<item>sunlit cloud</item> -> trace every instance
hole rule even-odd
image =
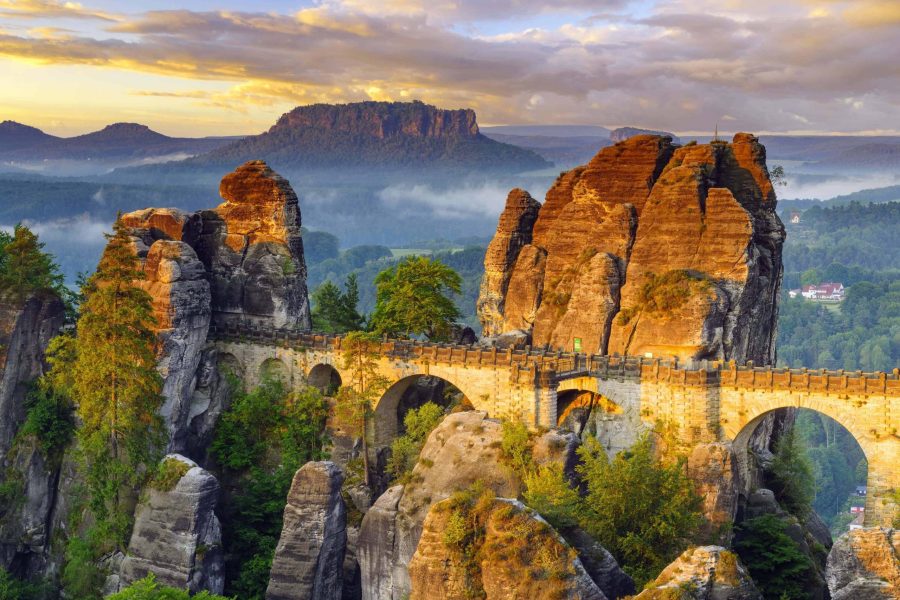
[[[671,130],[713,129],[718,114],[732,127],[760,131],[795,130],[799,125],[812,131],[882,130],[899,121],[900,63],[894,57],[900,30],[900,7],[895,1],[663,0],[642,8],[639,18],[627,13],[636,4],[627,0],[435,0],[322,0],[312,6],[286,14],[257,12],[169,10],[111,17],[102,30],[71,31],[52,21],[26,29],[0,28],[0,57],[36,65],[85,66],[165,77],[179,83],[131,86],[123,93],[133,98],[158,98],[161,115],[167,105],[242,114],[261,108],[274,112],[305,103],[419,99],[443,106],[475,108],[482,123],[536,122],[624,124]],[[0,13],[86,18],[104,14],[78,5],[43,0],[23,2],[0,0]]]
[[[104,21],[117,21],[121,18],[112,14],[88,9],[78,2],[60,2],[56,0],[0,0],[0,18],[47,18],[92,19]]]

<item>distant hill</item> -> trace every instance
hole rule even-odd
[[[369,167],[378,168],[459,167],[486,171],[498,169],[508,171],[524,171],[545,168],[550,164],[532,151],[493,140],[479,132],[474,110],[446,110],[415,101],[411,102],[365,102],[345,104],[320,104],[298,107],[282,116],[266,133],[242,139],[183,163],[192,166],[232,166],[253,159],[264,159],[276,169]]]
[[[507,135],[537,137],[564,138],[583,137],[608,138],[611,132],[607,127],[588,125],[504,125],[502,126],[489,126],[481,128],[482,133],[489,136],[500,135]]]
[[[654,130],[650,130],[632,127],[622,127],[612,131],[609,136],[611,141],[615,143],[627,140],[628,139],[637,135],[654,135],[667,136],[672,138],[674,143],[678,144],[681,143],[680,138],[674,134],[669,132]]]
[[[493,128],[484,134],[493,140],[527,149],[539,155],[559,168],[568,168],[586,163],[602,148],[612,143],[607,136],[582,136],[558,137],[546,135],[522,135],[499,133],[495,133]]]
[[[118,123],[109,125],[102,130],[70,138],[51,136],[36,128],[10,121],[4,121],[0,126],[0,160],[18,163],[29,161],[60,160],[76,161],[91,160],[129,160],[170,155],[191,155],[208,152],[231,141],[233,138],[172,138],[156,132],[144,125],[132,123]]]

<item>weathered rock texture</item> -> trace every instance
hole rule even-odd
[[[203,274],[210,283],[212,320],[216,323],[237,321],[307,329],[311,326],[306,281],[306,269],[301,236],[301,219],[298,200],[288,181],[274,172],[262,161],[250,161],[225,176],[220,185],[220,194],[225,201],[215,209],[187,213],[175,209],[151,208],[123,215],[123,222],[140,241],[137,245],[138,251],[148,250],[159,240],[183,242],[192,248],[204,267]]]
[[[16,443],[15,438],[26,416],[25,401],[29,383],[42,373],[44,352],[51,338],[59,332],[64,320],[64,306],[55,294],[41,293],[22,301],[0,301],[0,447],[0,482],[6,486],[9,496],[0,505],[0,566],[20,576],[29,577],[42,572],[49,548],[52,530],[51,517],[56,498],[55,489],[60,466],[47,461],[33,440],[20,438]]]
[[[607,598],[584,569],[576,553],[550,525],[534,512],[515,500],[494,499],[488,507],[481,506],[476,518],[483,535],[480,546],[474,550],[476,565],[467,567],[461,552],[448,543],[445,533],[453,513],[448,500],[432,506],[425,521],[421,539],[409,565],[411,584],[410,600],[465,600],[478,590],[483,590],[485,600],[515,600],[521,598],[564,598],[584,600],[603,600]]]
[[[0,372],[2,376],[0,383],[0,449],[0,461],[10,448],[12,442],[26,415],[25,399],[28,383],[43,373],[44,352],[50,340],[58,333],[64,322],[64,304],[54,293],[38,293],[22,301],[0,299]]]
[[[522,484],[509,467],[503,465],[500,454],[501,422],[487,418],[486,412],[468,411],[448,415],[429,435],[407,486],[395,486],[382,495],[364,517],[360,534],[358,554],[361,571],[363,598],[369,600],[400,599],[411,590],[407,567],[419,542],[424,521],[431,506],[480,480],[499,497],[516,497]],[[550,431],[534,440],[533,456],[536,463],[558,462],[569,468],[574,465],[576,442],[575,434]]]
[[[119,586],[124,587],[152,572],[159,583],[195,592],[206,590],[220,595],[224,588],[224,562],[222,553],[220,524],[214,512],[218,501],[219,483],[213,475],[185,457],[173,454],[163,460],[183,464],[184,473],[169,490],[158,489],[159,483],[150,486],[143,501],[139,503],[135,515],[135,523],[128,549],[119,572]]]
[[[284,513],[284,525],[276,550],[266,594],[267,600],[340,600],[342,596],[342,584],[343,564],[347,538],[346,531],[346,511],[341,491],[344,476],[333,462],[307,462],[294,476]]]
[[[719,546],[703,546],[687,550],[663,570],[654,582],[650,583],[643,592],[635,596],[635,600],[763,600],[763,596],[758,591],[748,573],[735,554]]]
[[[850,531],[836,540],[828,557],[826,577],[832,600],[845,600],[858,599],[875,600],[900,599],[900,533],[893,529],[879,528],[867,528]]]
[[[174,209],[149,208],[123,215],[122,220],[131,232],[136,253],[142,261],[145,278],[137,283],[151,295],[160,343],[158,367],[164,380],[162,413],[169,433],[169,450],[202,459],[215,421],[227,403],[227,389],[216,366],[216,350],[206,343],[210,324],[239,321],[309,329],[310,323],[298,200],[289,184],[259,160],[242,166],[222,180],[220,192],[225,202],[215,209],[190,213]]]
[[[688,475],[694,481],[696,490],[703,500],[702,509],[705,518],[702,526],[705,539],[709,539],[713,536],[717,537],[720,544],[728,545],[731,537],[731,527],[737,515],[740,483],[737,462],[730,443],[716,442],[696,445],[688,458]]]
[[[584,352],[601,353],[675,355],[685,358],[711,358],[773,362],[777,296],[782,273],[781,252],[785,231],[775,212],[775,194],[766,169],[764,148],[750,134],[737,134],[732,143],[719,142],[707,145],[675,146],[668,137],[639,135],[600,151],[587,165],[562,174],[549,191],[528,236],[533,208],[522,209],[522,191],[513,191],[485,261],[486,276],[478,306],[486,335],[496,336],[524,329],[534,344],[571,350],[577,337]]]

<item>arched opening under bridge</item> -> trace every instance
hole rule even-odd
[[[630,447],[635,443],[643,428],[618,404],[603,394],[590,390],[576,388],[557,391],[557,427],[575,432],[583,439],[589,436],[598,439],[610,457]]]
[[[418,408],[429,401],[445,408],[469,402],[464,393],[453,383],[440,377],[425,375],[412,375],[403,378],[391,385],[383,394],[374,409],[374,434],[372,438],[375,448],[385,448],[398,436],[404,433],[403,421],[406,414],[411,410]]]
[[[286,363],[279,358],[268,358],[260,364],[259,373],[259,381],[270,380],[277,380],[286,385],[290,383],[290,372]]]
[[[833,539],[851,528],[863,526],[868,498],[870,473],[866,454],[860,442],[849,429],[825,413],[807,408],[780,408],[765,412],[748,423],[736,437],[733,446],[747,493],[759,488],[773,489],[777,497],[780,493],[778,480],[771,468],[783,435],[792,429],[810,464],[815,480],[815,491],[811,506],[831,532]]]
[[[334,366],[329,364],[322,363],[315,366],[311,369],[307,378],[308,385],[316,388],[326,395],[334,395],[343,383],[340,374]]]

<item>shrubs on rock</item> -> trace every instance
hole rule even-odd
[[[108,597],[106,600],[228,600],[227,598],[204,591],[194,595],[185,590],[164,586],[156,582],[155,577],[152,573],[144,578],[135,582],[130,586]]]
[[[787,510],[802,520],[807,516],[812,509],[812,503],[815,496],[815,478],[812,464],[807,453],[802,437],[791,426],[777,441],[771,468],[773,479],[771,486],[780,504]]]
[[[391,445],[391,455],[387,465],[387,471],[394,483],[407,483],[424,444],[428,436],[444,417],[444,412],[442,408],[433,402],[427,402],[420,407],[409,411],[404,418],[405,433],[394,440]]]

